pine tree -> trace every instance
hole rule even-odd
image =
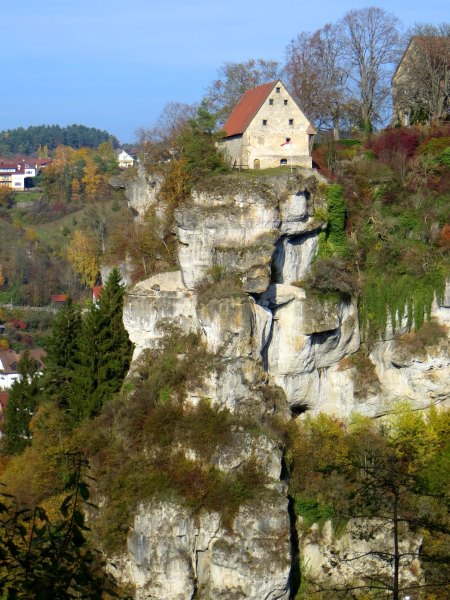
[[[12,386],[5,412],[5,419],[3,429],[2,449],[5,454],[17,454],[23,451],[31,442],[31,437],[29,425],[38,404],[39,391],[37,366],[34,360],[30,355],[28,351],[25,351],[22,356],[18,364],[19,379]]]
[[[80,308],[69,300],[65,306],[61,308],[52,325],[52,330],[47,342],[47,355],[45,359],[45,370],[41,382],[44,397],[53,401],[61,408],[67,408],[71,388],[73,381],[73,372],[75,356],[77,349],[77,342],[82,322]]]
[[[74,374],[74,384],[70,404],[73,415],[76,420],[81,420],[98,414],[104,404],[113,394],[119,390],[124,377],[128,370],[131,358],[132,346],[122,321],[123,303],[125,290],[121,282],[120,273],[115,268],[111,273],[101,295],[98,305],[92,304],[84,318],[78,345],[78,357]]]
[[[99,359],[98,379],[99,383],[99,397],[103,400],[120,389],[121,384],[128,370],[131,360],[132,346],[123,323],[123,308],[125,289],[121,282],[121,277],[118,269],[113,269],[104,288],[99,300],[99,337],[98,341]]]
[[[95,395],[98,385],[98,349],[99,327],[100,322],[99,317],[99,308],[92,302],[83,318],[80,334],[77,341],[77,348],[74,365],[73,376],[73,384],[70,390],[69,403],[69,408],[72,415],[77,422],[90,417],[98,413],[102,406],[96,405]]]

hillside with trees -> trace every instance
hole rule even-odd
[[[82,125],[73,124],[68,126],[52,125],[31,126],[27,128],[20,127],[15,129],[0,131],[0,155],[5,156],[19,154],[31,156],[41,154],[41,158],[47,158],[49,153],[61,145],[79,149],[83,147],[92,148],[98,147],[100,143],[108,142],[116,149],[119,145],[117,138],[105,131]]]

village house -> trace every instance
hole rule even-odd
[[[117,150],[117,159],[119,167],[125,169],[129,168],[134,166],[134,158],[124,150]]]
[[[0,353],[0,389],[5,390],[10,389],[15,381],[19,380],[18,365],[23,353],[17,353],[13,350],[2,350]],[[44,350],[40,348],[36,348],[29,350],[30,357],[35,361],[38,372],[42,373],[44,366],[43,359],[46,354]]]
[[[0,187],[5,187],[17,191],[23,191],[27,188],[32,186],[32,178],[37,175],[37,167],[25,162],[8,162],[1,160],[0,163]]]
[[[258,169],[271,168],[284,165],[312,167],[311,149],[316,131],[280,80],[278,80],[247,91],[242,97],[223,126],[226,136],[219,145],[233,168]]]
[[[392,78],[392,91],[394,106],[394,121],[400,125],[407,126],[415,122],[430,122],[443,120],[449,117],[450,99],[450,38],[441,36],[413,36],[410,41],[400,61]]]
[[[63,293],[61,294],[56,294],[50,295],[50,300],[52,308],[58,309],[67,304],[69,298],[67,294]]]

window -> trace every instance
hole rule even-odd
[[[280,158],[280,165],[287,165],[287,160],[286,158],[282,158],[281,160]]]
[[[281,88],[280,87],[276,87],[276,93],[280,93]]]
[[[289,125],[293,125],[294,123],[294,119],[289,119]]]
[[[273,105],[273,99],[269,99],[269,105]]]
[[[284,105],[287,105],[288,104],[288,100],[286,99],[284,99]]]
[[[262,125],[265,126],[267,126],[267,119],[263,119],[262,121]]]

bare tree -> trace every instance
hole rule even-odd
[[[323,99],[324,89],[316,52],[312,41],[315,34],[310,32],[302,32],[294,39],[290,43],[286,49],[286,63],[284,69],[287,84],[294,98],[311,121],[314,122],[317,128],[321,128],[326,120],[328,116]]]
[[[393,92],[395,109],[397,116],[401,123],[407,124],[417,122],[435,123],[446,118],[450,107],[450,24],[445,23],[439,26],[426,24],[416,25],[409,33],[409,42],[403,57],[393,78]]]
[[[189,120],[195,116],[198,108],[196,104],[189,104],[177,102],[168,102],[162,110],[154,126],[150,128],[140,128],[136,130],[136,137],[141,150],[140,151],[142,163],[148,166],[170,158],[172,157],[175,151],[176,141],[181,132],[186,126]]]
[[[277,80],[280,76],[280,66],[277,61],[260,59],[251,59],[245,62],[227,62],[219,68],[219,78],[210,85],[207,91],[205,98],[208,103],[208,107],[211,112],[217,115],[218,123],[223,124],[240,98],[247,90],[271,81]]]
[[[392,69],[398,58],[399,41],[398,20],[394,15],[378,7],[369,7],[350,11],[337,23],[341,31],[344,56],[349,69],[349,80],[352,92],[359,97],[361,124],[364,130],[368,132],[372,130],[375,120],[381,118],[386,101],[389,97]]]
[[[136,132],[136,136],[139,143],[151,142],[154,143],[172,139],[179,134],[190,118],[195,116],[197,109],[197,105],[177,102],[168,102],[163,108],[154,126],[150,128],[139,128]]]

